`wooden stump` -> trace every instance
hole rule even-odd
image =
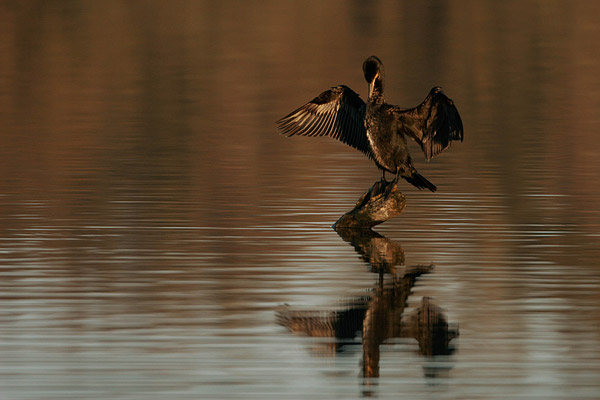
[[[405,196],[397,190],[397,185],[393,182],[376,181],[373,185],[358,201],[353,209],[342,216],[338,220],[333,226],[334,229],[341,228],[357,228],[368,229],[400,214],[405,207],[406,203]]]

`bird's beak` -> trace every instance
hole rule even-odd
[[[369,97],[371,97],[373,93],[375,82],[379,77],[379,73],[378,71],[372,80],[369,84]]]

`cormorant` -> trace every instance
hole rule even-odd
[[[382,179],[385,183],[385,171],[395,174],[394,183],[401,177],[419,189],[436,190],[436,186],[419,174],[413,164],[408,149],[406,137],[410,137],[420,145],[427,160],[448,148],[453,140],[463,140],[463,128],[460,116],[452,100],[441,91],[441,87],[433,87],[423,102],[415,108],[403,108],[386,103],[383,96],[384,78],[383,64],[377,56],[371,56],[364,61],[363,68],[364,76],[370,88],[366,105],[355,91],[344,85],[335,86],[319,95],[309,102],[277,121],[278,127],[283,135],[320,136],[332,137],[360,151],[373,160],[382,172]]]

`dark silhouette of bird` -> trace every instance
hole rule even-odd
[[[364,75],[369,87],[368,99],[366,105],[358,94],[348,87],[343,85],[333,87],[276,122],[281,133],[288,136],[298,135],[305,136],[327,136],[332,137],[362,152],[374,162],[382,172],[382,181],[386,183],[385,172],[389,172],[395,175],[393,183],[397,183],[400,177],[420,189],[435,191],[436,187],[418,172],[412,162],[407,143],[407,136],[419,144],[428,161],[449,147],[454,140],[463,140],[463,128],[461,118],[452,100],[443,93],[440,87],[433,87],[422,103],[412,108],[403,108],[386,103],[383,96],[384,82],[384,67],[378,56],[371,56],[364,61],[363,66]]]

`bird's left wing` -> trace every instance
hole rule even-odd
[[[398,107],[394,107],[393,112],[400,131],[412,138],[420,145],[425,155],[427,160],[437,155],[449,147],[452,141],[457,140],[463,141],[463,127],[461,118],[452,100],[443,93],[440,87],[434,87],[424,101],[418,107],[407,109],[403,109]]]
[[[334,138],[366,154],[369,158],[373,157],[366,133],[364,122],[366,105],[358,94],[346,86],[341,85],[332,88],[322,93],[309,102],[276,122],[281,133],[287,136],[299,135],[304,136],[326,136]]]

